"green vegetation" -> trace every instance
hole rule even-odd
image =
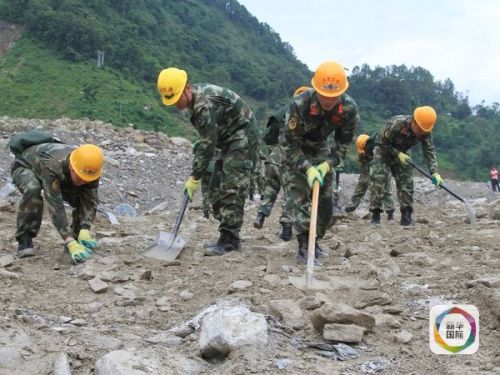
[[[156,86],[152,83],[128,80],[115,69],[98,69],[90,62],[73,63],[66,61],[52,51],[39,48],[35,42],[27,38],[22,38],[10,54],[0,61],[0,94],[2,98],[0,109],[2,115],[31,118],[56,118],[64,116],[72,118],[86,117],[112,123],[119,126],[132,126],[143,129],[162,131],[172,135],[180,135],[189,136],[195,134],[191,126],[179,126],[182,121],[172,115],[173,110],[163,107],[157,97]]]
[[[308,83],[312,74],[295,56],[292,47],[267,25],[260,22],[235,0],[0,0],[0,18],[23,24],[25,28],[25,35],[8,54],[0,59],[0,115],[43,118],[70,117],[86,117],[110,122],[116,125],[162,131],[172,135],[196,136],[195,132],[175,110],[161,105],[155,86],[156,75],[166,66],[177,66],[186,69],[192,82],[209,82],[230,88],[245,97],[262,123],[273,108],[286,103],[295,88]],[[500,163],[497,159],[500,141],[500,106],[497,102],[489,106],[482,104],[471,108],[465,95],[456,92],[452,81],[436,82],[431,73],[420,67],[393,66],[372,68],[365,65],[351,69],[349,93],[359,104],[362,121],[358,132],[373,133],[392,115],[409,113],[418,105],[433,105],[440,116],[434,135],[440,166],[446,176],[484,180],[491,164]],[[104,68],[97,68],[95,62],[98,50],[105,52]],[[354,147],[347,165],[349,171],[357,170]]]

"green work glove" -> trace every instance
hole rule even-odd
[[[328,162],[326,161],[322,162],[322,163],[315,167],[319,173],[320,173],[322,178],[324,178],[326,174],[330,171],[330,167]]]
[[[409,161],[410,160],[411,160],[410,156],[402,152],[399,152],[397,155],[397,156],[399,160],[403,165],[407,165]]]
[[[70,254],[70,256],[73,262],[85,261],[86,260],[91,258],[92,254],[92,250],[87,248],[83,245],[79,243],[75,240],[72,240],[66,245]]]
[[[186,181],[185,186],[185,190],[187,193],[190,201],[192,201],[194,196],[200,185],[201,181],[201,179],[199,180],[195,180],[192,176]]]
[[[436,172],[432,174],[432,182],[434,185],[438,187],[443,184],[443,180],[441,176],[437,173]]]
[[[97,248],[97,241],[93,240],[90,235],[90,233],[88,229],[81,229],[79,232],[78,238],[78,242],[86,247],[87,248],[94,250],[93,249]]]
[[[316,167],[311,167],[307,170],[306,175],[307,173],[307,180],[310,187],[312,188],[315,180],[318,180],[321,187],[323,184],[323,178],[321,174]]]

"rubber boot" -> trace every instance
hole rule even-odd
[[[266,216],[264,214],[259,212],[256,217],[253,223],[253,226],[258,229],[261,229],[265,220]]]
[[[297,261],[303,264],[307,264],[307,256],[308,248],[307,250],[308,239],[308,235],[306,234],[300,234],[302,235],[297,235],[298,245]]]
[[[394,219],[394,210],[388,210],[386,211],[387,215],[387,220],[389,221],[393,221]]]
[[[208,256],[218,255],[222,255],[226,253],[231,251],[240,250],[241,246],[240,239],[235,236],[230,232],[225,231],[221,231],[219,239],[215,244],[211,246],[207,246],[204,251],[204,254]]]
[[[17,253],[17,256],[20,258],[30,257],[35,255],[35,252],[31,237],[23,237],[19,242]]]
[[[299,248],[298,246],[297,260],[298,262],[303,264],[307,264],[308,244],[308,234],[297,235],[298,242]],[[314,264],[316,265],[320,265],[320,263],[318,259],[320,255],[319,256],[320,252],[322,255],[322,251],[316,243],[315,251],[315,255]]]
[[[371,224],[375,224],[376,225],[380,224],[381,216],[380,218],[381,212],[381,210],[379,209],[374,209],[372,212]]]
[[[401,213],[400,225],[403,226],[409,226],[413,224],[413,221],[411,216],[412,214],[412,208],[410,207],[403,207],[400,209]]]
[[[292,229],[292,223],[286,222],[284,223],[282,223],[282,230],[280,234],[280,238],[284,241],[290,241],[292,237],[293,230]]]

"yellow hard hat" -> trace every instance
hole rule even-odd
[[[428,106],[417,107],[414,111],[413,116],[418,126],[422,131],[427,132],[431,132],[435,124],[437,119],[437,115],[435,111],[432,107]]]
[[[102,150],[98,146],[91,144],[85,144],[72,151],[70,155],[70,165],[79,178],[87,182],[91,182],[98,179],[101,176],[104,162],[104,156]]]
[[[318,93],[326,97],[336,97],[341,95],[348,89],[349,85],[344,67],[339,63],[332,61],[328,61],[321,64],[317,69],[311,81],[311,84]]]
[[[293,98],[294,97],[307,90],[311,88],[307,86],[300,86],[302,87],[298,87],[293,94]]]
[[[162,99],[163,104],[168,106],[176,104],[182,94],[187,82],[187,75],[186,71],[172,67],[161,71],[158,77],[157,83],[157,87]]]
[[[358,136],[356,140],[356,145],[358,153],[363,154],[365,153],[364,148],[366,144],[366,143],[370,137],[366,134],[362,134]]]

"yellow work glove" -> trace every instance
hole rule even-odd
[[[322,178],[324,178],[326,174],[330,171],[330,167],[328,162],[326,161],[322,162],[322,163],[315,167],[321,175]]]
[[[71,260],[74,262],[84,261],[91,258],[92,254],[92,250],[87,248],[73,239],[66,245],[68,250],[70,254]]]
[[[194,196],[200,185],[201,181],[201,179],[199,180],[195,180],[192,176],[186,181],[185,186],[185,190],[187,193],[190,201],[192,201]]]
[[[321,174],[316,167],[311,167],[307,170],[306,175],[307,173],[307,180],[310,187],[312,188],[315,180],[318,180],[321,187],[323,184],[323,178]]]
[[[81,229],[79,232],[78,238],[78,242],[88,248],[94,250],[97,246],[97,241],[91,238],[90,233],[88,229]]]
[[[411,159],[410,156],[402,152],[399,152],[397,155],[397,156],[399,160],[403,165],[407,165],[409,160]]]
[[[432,182],[434,185],[438,187],[443,184],[443,180],[441,176],[437,173],[436,172],[432,174]]]

